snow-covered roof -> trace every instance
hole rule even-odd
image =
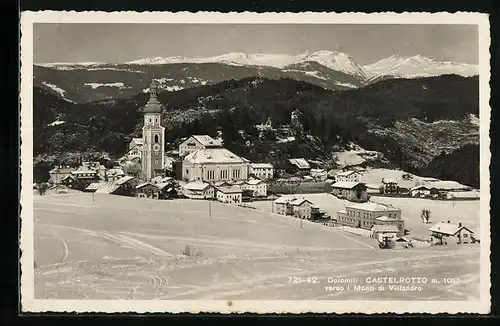
[[[308,203],[313,204],[312,202],[304,198],[300,198],[302,199],[295,199],[290,202],[291,205],[295,206],[299,206],[306,202],[310,202]]]
[[[134,188],[138,189],[142,188],[149,185],[149,186],[153,186],[153,187],[157,188],[156,186],[149,182],[144,182],[139,184]]]
[[[395,183],[397,184],[398,182],[396,180],[384,178],[383,180],[382,178],[382,183],[387,184]]]
[[[397,219],[391,218],[389,217],[384,215],[384,216],[377,217],[375,220],[380,221],[394,221]]]
[[[142,145],[143,143],[143,139],[141,138],[132,138],[132,139],[131,143],[132,141],[135,142],[137,144]]]
[[[290,163],[296,166],[300,169],[309,169],[311,168],[309,163],[308,163],[306,159],[302,158],[293,158],[289,159],[289,161]]]
[[[131,176],[125,176],[115,181],[116,184],[121,185],[135,178]]]
[[[336,175],[339,176],[348,176],[354,173],[359,173],[355,171],[350,170],[352,171],[346,171],[337,173]]]
[[[110,194],[117,190],[120,186],[112,182],[106,182],[100,186],[95,192],[98,193]]]
[[[96,190],[98,189],[105,184],[107,183],[105,182],[95,182],[90,184],[84,189],[89,190]]]
[[[228,182],[224,181],[216,181],[218,182],[214,182],[213,185],[216,186],[230,185]]]
[[[269,163],[252,163],[249,165],[253,168],[263,168],[272,169],[273,167],[273,165]]]
[[[72,171],[69,173],[74,174],[82,174],[91,173],[93,174],[98,172],[95,170],[87,169],[89,170],[78,170]]]
[[[207,147],[214,146],[221,146],[221,145],[220,141],[215,139],[208,135],[192,135],[188,140],[192,137],[193,138],[203,146]]]
[[[399,209],[394,207],[390,207],[386,205],[378,203],[372,202],[367,202],[363,203],[350,203],[346,205],[346,207],[354,209],[377,212],[382,211],[399,211]]]
[[[262,183],[263,183],[263,181],[259,179],[249,179],[251,180],[247,180],[246,183],[250,185],[256,185]]]
[[[344,189],[352,189],[357,186],[360,185],[364,186],[364,184],[360,182],[344,181],[340,181],[331,185],[331,187],[335,188]]]
[[[166,187],[168,186],[172,186],[172,184],[167,182],[164,182],[160,183],[156,183],[155,185],[158,189],[162,190]]]
[[[285,204],[291,201],[292,199],[288,197],[280,197],[278,198],[274,201],[276,205],[277,204]]]
[[[111,169],[110,169],[106,171],[106,175],[125,175],[124,171],[120,168],[113,168]]]
[[[464,226],[460,226],[456,224],[440,222],[428,229],[433,232],[444,234],[451,236],[455,235],[458,232],[463,228],[465,228],[471,232],[474,232],[468,228]]]
[[[225,194],[231,194],[238,193],[242,193],[242,192],[241,188],[234,186],[221,186],[217,187],[217,190]]]
[[[75,170],[74,168],[68,167],[56,167],[49,171],[50,174],[57,173],[70,173],[70,172]]]
[[[399,230],[397,226],[398,225],[394,225],[390,224],[391,225],[373,225],[372,230],[372,231],[377,232],[384,232],[397,233]]]
[[[235,154],[224,148],[208,148],[204,149],[200,149],[186,156],[183,160],[194,164],[213,163],[244,163],[249,162],[247,159],[240,157]]]
[[[194,181],[185,185],[184,188],[188,190],[205,190],[206,188],[211,186],[210,184],[200,181]]]
[[[410,189],[410,191],[419,190],[429,190],[432,188],[424,185],[420,185],[415,187],[414,187]]]
[[[323,169],[311,169],[311,174],[320,174],[327,173],[327,171]]]

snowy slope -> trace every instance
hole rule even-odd
[[[437,61],[430,58],[419,55],[417,55],[410,57],[402,57],[398,55],[394,55],[378,61],[372,64],[364,66],[364,67],[367,72],[369,77],[373,79],[379,76],[384,76],[389,75],[395,77],[407,78],[424,77],[436,76],[446,74],[456,74],[466,77],[473,76],[478,74],[478,66],[472,64],[458,63],[446,61]]]

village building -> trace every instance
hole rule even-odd
[[[439,191],[437,188],[424,185],[420,185],[410,189],[410,193],[411,197],[426,197],[435,196],[439,195]]]
[[[311,219],[311,212],[313,208],[316,209],[318,208],[314,206],[312,202],[306,199],[302,198],[300,199],[294,199],[288,203],[292,208],[292,215],[298,218],[305,219]]]
[[[218,148],[222,147],[222,143],[219,139],[215,139],[208,135],[193,135],[179,145],[179,156],[183,157],[196,151],[202,149],[214,148]]]
[[[384,195],[385,194],[397,194],[399,190],[399,183],[396,181],[395,180],[382,178],[381,182]]]
[[[337,223],[344,225],[371,230],[374,225],[396,225],[398,228],[397,236],[402,236],[405,234],[404,221],[401,216],[401,210],[397,208],[373,202],[367,202],[365,203],[354,203],[346,205],[345,209],[337,212]]]
[[[326,170],[322,169],[311,169],[310,171],[310,175],[313,179],[314,180],[318,182],[323,182],[327,180],[328,176],[328,174]]]
[[[119,168],[113,168],[108,170],[107,170],[105,174],[105,179],[108,181],[115,181],[125,176],[123,169]]]
[[[78,181],[76,177],[70,174],[62,178],[60,184],[61,184],[69,188],[73,188],[77,187]]]
[[[86,192],[97,192],[95,191],[104,185],[108,183],[106,182],[101,181],[99,182],[94,182],[88,185],[83,191]]]
[[[173,182],[174,178],[172,177],[166,176],[168,177],[159,176],[157,176],[151,179],[151,183],[155,184],[162,183],[166,183]]]
[[[338,182],[361,182],[361,175],[359,172],[355,171],[345,171],[335,174],[335,181]]]
[[[438,223],[429,228],[431,232],[431,239],[432,243],[446,244],[450,241],[455,241],[459,244],[466,244],[474,242],[474,232],[470,229],[462,225],[462,223],[457,224],[453,224],[448,221],[447,223],[443,222]]]
[[[49,182],[50,182],[54,184],[60,184],[63,178],[67,177],[67,176],[71,175],[71,172],[75,170],[74,168],[67,166],[58,166],[49,171],[49,175],[50,177]]]
[[[357,202],[366,202],[368,199],[367,188],[365,184],[358,182],[340,181],[342,182],[337,182],[331,185],[332,190],[332,194],[342,199],[346,199],[350,201]]]
[[[281,215],[291,215],[293,211],[292,207],[287,204],[292,200],[292,198],[284,197],[278,197],[274,202],[273,211],[278,214]]]
[[[249,175],[253,175],[260,179],[264,180],[268,180],[273,178],[274,174],[274,168],[272,164],[268,163],[250,163],[249,166]]]
[[[267,183],[261,180],[257,179],[251,179],[246,181],[240,185],[241,190],[247,190],[251,192],[253,198],[254,197],[266,197],[267,195]]]
[[[286,167],[286,171],[290,173],[302,172],[303,173],[309,174],[311,170],[311,167],[309,163],[306,159],[302,158],[292,158],[288,160],[288,166]]]
[[[161,116],[162,108],[160,103],[157,98],[157,83],[154,79],[149,86],[150,97],[147,103],[143,108],[144,116],[142,132],[142,147],[141,152],[142,178],[147,181],[149,181],[157,175],[161,175],[165,173],[164,168],[164,157],[165,129],[161,124]]]
[[[232,203],[241,204],[242,202],[242,192],[243,192],[241,188],[236,186],[220,186],[215,188],[217,201],[224,203]]]
[[[394,240],[396,239],[399,232],[398,226],[393,224],[374,224],[372,228],[372,237],[377,239],[382,242],[385,238],[389,238],[390,240]]]
[[[134,187],[136,188],[136,192],[135,192],[137,197],[142,198],[159,199],[160,197],[160,191],[157,186],[154,185],[148,182],[144,182]]]
[[[124,190],[121,186],[113,182],[104,182],[93,192],[100,194],[108,194],[121,195],[125,195]]]
[[[293,127],[300,128],[302,125],[300,121],[301,115],[302,117],[302,113],[299,109],[295,109],[291,114],[290,120]]]
[[[244,180],[248,179],[249,163],[247,159],[240,157],[224,148],[209,148],[205,149],[200,149],[186,156],[182,163],[182,179],[186,181],[195,181],[197,180],[210,182],[236,180]]]
[[[160,193],[160,198],[163,199],[168,199],[177,198],[178,194],[173,184],[169,182],[166,182],[162,183],[156,183],[155,186],[159,189]]]
[[[120,193],[121,195],[130,196],[136,196],[136,186],[142,183],[143,183],[143,181],[139,179],[132,176],[125,176],[111,183],[120,186]]]
[[[261,124],[254,125],[258,131],[263,131],[272,130],[272,122],[271,117],[268,117],[268,118],[265,123]]]
[[[215,194],[215,190],[213,186],[206,182],[200,181],[194,181],[187,184],[183,187],[183,192],[186,197],[193,199],[213,199]]]
[[[95,170],[77,170],[75,171],[71,171],[70,175],[76,178],[77,182],[84,183],[91,183],[91,182],[99,180],[98,172]]]
[[[129,151],[133,149],[138,149],[140,153],[143,143],[143,138],[132,138],[132,139],[129,144]]]

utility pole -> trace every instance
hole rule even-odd
[[[211,217],[211,201],[209,201],[209,217]]]

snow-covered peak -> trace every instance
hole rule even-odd
[[[330,51],[322,50],[312,53],[305,53],[297,57],[297,61],[300,62],[313,61],[325,66],[333,70],[342,72],[347,74],[354,75],[364,78],[368,77],[367,76],[365,69],[360,65],[348,54],[336,51]]]
[[[364,66],[370,78],[373,79],[379,76],[388,75],[396,77],[409,78],[435,76],[446,74],[456,74],[464,76],[473,76],[478,74],[478,66],[472,64],[458,63],[447,61],[437,61],[431,58],[420,55],[416,55],[408,57],[404,57],[397,55],[392,55],[392,56],[382,59],[372,64]]]

